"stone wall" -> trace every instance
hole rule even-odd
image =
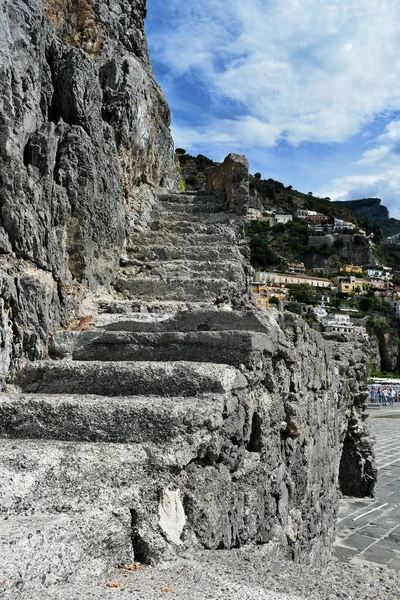
[[[249,387],[230,401],[219,427],[203,446],[197,458],[183,469],[177,481],[184,494],[184,505],[189,526],[203,546],[210,549],[238,547],[250,543],[265,543],[273,541],[296,561],[322,564],[330,558],[341,492],[361,496],[373,495],[376,477],[371,439],[364,419],[365,381],[367,370],[367,342],[362,338],[357,340],[333,335],[326,340],[295,315],[276,311],[258,311],[258,317],[263,323],[269,336],[269,346],[257,360],[256,356],[242,369]]]
[[[169,111],[164,95],[152,76],[144,31],[145,5],[144,0],[27,0],[3,0],[0,21],[0,250],[1,257],[0,373],[4,374],[21,357],[38,358],[45,350],[48,332],[58,324],[71,320],[87,290],[107,289],[116,269],[129,225],[144,226],[153,201],[155,186],[175,187],[177,175],[173,160],[173,145],[169,129]]]
[[[229,210],[239,215],[246,216],[249,199],[249,167],[247,158],[243,155],[233,154],[229,154],[225,159],[223,163],[213,169],[207,174],[206,185],[206,192],[212,192],[222,190],[226,192]]]

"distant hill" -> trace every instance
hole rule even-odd
[[[266,209],[271,208],[279,209],[279,211],[293,213],[297,208],[302,208],[319,212],[329,217],[334,217],[353,222],[360,227],[365,228],[367,220],[355,211],[350,209],[341,202],[337,203],[331,202],[329,198],[322,198],[314,197],[311,192],[306,194],[294,189],[290,186],[285,187],[281,182],[271,179],[263,180],[250,176],[250,186],[256,189],[263,205]]]
[[[348,201],[337,201],[332,203],[332,204],[350,209],[368,220],[380,225],[385,236],[390,236],[400,232],[400,220],[396,219],[390,217],[387,207],[381,204],[381,199],[377,198],[367,198]]]

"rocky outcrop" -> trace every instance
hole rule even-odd
[[[328,234],[330,235],[313,236],[309,236],[308,243],[309,247],[304,255],[304,262],[307,268],[311,269],[315,267],[332,267],[336,266],[338,260],[344,263],[371,265],[379,264],[374,254],[375,245],[364,236],[348,234]]]
[[[247,213],[249,193],[249,167],[247,158],[243,155],[231,154],[225,158],[224,162],[207,173],[206,180],[206,192],[214,192],[222,189],[226,195],[228,205],[228,209],[238,215],[245,216]]]
[[[58,323],[71,321],[86,291],[108,286],[113,277],[125,241],[127,228],[133,220],[139,228],[145,226],[156,186],[175,187],[176,177],[169,126],[169,110],[162,92],[152,77],[143,24],[146,12],[144,0],[118,0],[111,3],[100,0],[4,0],[0,26],[0,88],[1,110],[0,133],[0,249],[2,263],[0,333],[1,372],[5,372],[24,356],[34,359],[44,355],[49,333]]]
[[[398,328],[395,326],[386,325],[375,328],[374,334],[378,343],[380,360],[380,370],[388,372],[396,372],[400,365],[400,344]]]

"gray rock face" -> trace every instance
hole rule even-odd
[[[111,2],[84,0],[3,0],[0,21],[0,190],[0,248],[3,272],[9,273],[11,280],[3,309],[24,333],[10,338],[5,328],[0,335],[9,340],[1,349],[2,372],[6,372],[17,356],[22,354],[34,358],[42,353],[46,344],[48,331],[61,322],[71,318],[85,290],[110,285],[125,240],[127,226],[132,220],[145,225],[147,207],[154,199],[153,186],[174,187],[176,177],[169,126],[169,111],[163,94],[153,78],[149,61],[143,23],[146,11],[144,1],[115,0]],[[38,310],[42,315],[40,327],[32,327],[31,314]],[[28,287],[36,287],[37,299],[35,307]],[[30,280],[21,275],[21,271],[28,271]]]
[[[249,166],[247,158],[243,155],[231,154],[225,158],[224,162],[207,173],[206,182],[206,191],[211,192],[219,190],[223,190],[226,194],[229,209],[239,215],[246,216],[249,199]]]

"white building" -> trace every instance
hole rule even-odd
[[[295,211],[294,216],[295,216],[300,219],[305,219],[309,216],[315,216],[319,214],[315,211],[313,211],[305,209],[300,209],[300,208]]]
[[[372,279],[378,279],[391,280],[393,276],[392,273],[392,269],[391,267],[383,266],[371,266],[373,267],[369,267],[365,270],[366,276]]]
[[[288,273],[281,273],[261,271],[257,275],[260,281],[272,283],[276,285],[298,284],[305,283],[315,288],[323,288],[328,289],[332,288],[332,280],[300,274]]]
[[[313,308],[313,311],[318,321],[322,321],[323,319],[327,317],[328,313],[326,309],[322,306],[324,305],[320,305]]]
[[[249,207],[247,210],[247,215],[250,220],[259,220],[262,216],[263,212],[259,209],[254,207]]]
[[[393,300],[395,301],[391,301],[391,313],[393,317],[399,320],[400,320],[400,301],[398,300]]]
[[[350,316],[347,314],[342,314],[334,313],[336,314],[331,314],[322,319],[322,324],[325,332],[334,332],[349,333],[353,331],[354,327],[350,320]]]
[[[334,218],[334,222],[333,229],[336,230],[346,229],[350,229],[354,230],[356,227],[353,223],[346,221],[340,219]]]
[[[274,217],[274,224],[285,224],[291,221],[292,221],[292,215],[288,214],[275,214]]]

